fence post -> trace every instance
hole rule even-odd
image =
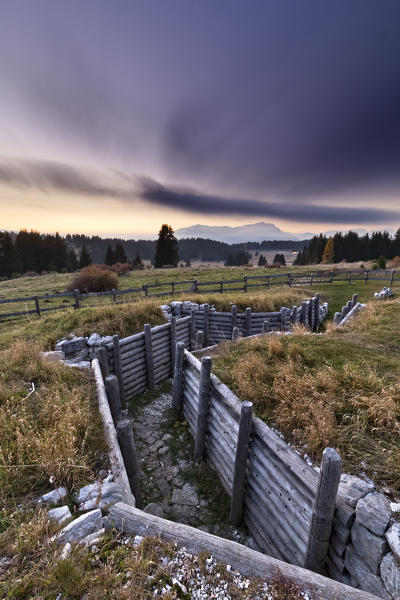
[[[136,508],[142,508],[143,504],[141,491],[140,474],[131,422],[127,419],[121,419],[116,426],[117,435],[127,474],[131,490],[135,498]]]
[[[292,273],[288,273],[288,286],[291,287],[292,285]]]
[[[297,306],[293,306],[291,312],[290,316],[290,320],[292,324],[295,324],[296,320],[297,310]]]
[[[270,331],[270,323],[268,319],[267,319],[263,321],[262,329],[262,333],[266,333]]]
[[[247,307],[245,313],[245,336],[250,336],[251,334],[251,307]]]
[[[114,375],[108,375],[104,381],[107,394],[108,401],[110,409],[115,426],[119,420],[121,416],[121,407],[119,386],[117,377]]]
[[[153,354],[152,349],[151,328],[150,324],[145,324],[144,326],[145,346],[146,360],[148,389],[153,390],[155,385],[154,378],[154,373]]]
[[[247,460],[252,426],[253,404],[246,401],[242,403],[240,417],[239,427],[236,451],[234,469],[230,514],[230,522],[235,525],[239,525],[242,517]]]
[[[332,287],[333,281],[333,271],[331,271],[330,274],[330,284]]]
[[[195,343],[196,331],[195,313],[195,309],[191,306],[190,314],[191,318],[190,323],[190,335],[191,347],[193,347]]]
[[[108,360],[107,351],[105,347],[100,347],[98,353],[98,357],[101,370],[104,381],[109,374],[109,367]]]
[[[196,280],[198,279],[194,280],[193,285],[193,292],[196,293],[198,292],[198,280]]]
[[[366,270],[364,276],[364,283],[367,284],[368,280],[368,276],[369,272],[370,271]]]
[[[352,297],[352,307],[353,307],[357,304],[358,300],[358,294],[354,294]]]
[[[350,286],[351,282],[351,270],[348,275],[348,283]]]
[[[280,322],[281,320],[280,327],[281,331],[285,331],[287,330],[286,323],[286,307],[282,307],[280,311]]]
[[[207,302],[204,306],[204,329],[203,327],[204,335],[204,345],[207,347],[209,344],[209,320],[210,308]]]
[[[171,316],[170,321],[170,337],[171,345],[170,343],[171,355],[171,373],[173,376],[174,370],[175,359],[176,345],[176,318],[175,316]]]
[[[313,273],[311,273],[310,278],[310,286],[314,285],[313,284]]]
[[[197,422],[195,444],[195,460],[196,460],[205,456],[207,423],[209,406],[209,395],[211,368],[212,362],[211,357],[207,356],[202,358],[201,363],[198,406]]]
[[[232,338],[233,336],[233,331],[235,327],[236,329],[237,323],[237,314],[238,308],[237,310],[237,305],[232,305],[231,309],[232,325]]]
[[[40,318],[41,315],[39,303],[39,299],[38,296],[35,296],[35,306],[37,314]]]
[[[148,285],[146,284],[145,283],[142,287],[144,294],[145,298],[146,297],[148,296]]]
[[[315,297],[314,308],[315,320],[314,327],[313,331],[317,331],[319,324],[320,310],[320,294],[316,292]]]
[[[116,291],[113,287],[112,291],[113,301],[114,305],[116,302]]]
[[[79,309],[80,308],[79,295],[79,289],[74,289],[74,292],[73,292],[75,300],[75,309]]]
[[[119,386],[120,392],[121,406],[124,410],[126,408],[126,404],[125,397],[123,382],[123,376],[121,358],[120,348],[120,344],[118,335],[114,335],[113,338],[114,367],[116,375],[118,379]]]
[[[176,357],[174,369],[173,390],[173,398],[172,403],[174,414],[176,418],[180,418],[182,410],[183,377],[184,351],[184,342],[178,342],[176,346]]]
[[[311,523],[304,568],[323,574],[324,569],[324,564],[327,556],[337,493],[341,472],[341,459],[338,453],[332,448],[327,447],[323,452],[320,472],[316,494],[314,499]]]
[[[270,287],[270,274],[268,274],[267,277],[267,289],[271,288]]]
[[[309,326],[308,325],[308,310],[307,301],[303,301],[301,305],[301,324],[305,327]]]
[[[247,292],[247,287],[248,277],[246,276],[243,277],[244,285],[243,289],[246,294]]]
[[[239,328],[235,326],[232,331],[232,340],[237,340],[239,337]]]
[[[391,287],[393,283],[394,275],[394,270],[391,270],[389,285],[389,287]]]
[[[174,295],[175,291],[175,282],[171,282],[171,294]]]
[[[203,331],[199,330],[198,332],[197,330],[196,336],[195,349],[198,350],[202,349],[203,347],[204,339],[204,335]]]

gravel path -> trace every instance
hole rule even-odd
[[[170,417],[172,398],[170,394],[162,394],[141,409],[133,421],[135,442],[142,472],[142,481],[143,495],[146,511],[168,519],[190,525],[225,538],[234,540],[256,549],[255,542],[244,529],[235,528],[227,521],[229,501],[214,473],[203,463],[195,464],[193,460],[193,441],[186,424],[172,422]]]

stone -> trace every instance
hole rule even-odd
[[[388,553],[383,559],[381,565],[381,576],[385,587],[388,592],[392,595],[394,599],[400,599],[400,567],[393,553]]]
[[[97,531],[101,529],[103,525],[103,521],[101,511],[100,509],[95,509],[78,517],[63,528],[57,537],[58,541],[63,543],[70,542],[76,542],[87,536],[89,534]]]
[[[351,506],[355,507],[358,501],[369,492],[371,492],[374,488],[373,483],[348,474],[342,474],[339,485],[338,493],[343,499],[347,503]]]
[[[396,522],[386,531],[386,538],[389,544],[390,548],[398,560],[400,560],[400,523]]]
[[[384,600],[392,600],[392,599],[384,588],[381,578],[371,572],[367,564],[359,557],[355,551],[354,547],[351,543],[347,548],[345,558],[345,567],[353,578],[358,582],[360,589],[376,595]]]
[[[163,497],[165,498],[169,498],[171,491],[170,487],[168,483],[165,479],[159,479],[158,481],[157,479],[157,484],[160,490]]]
[[[45,362],[59,362],[64,360],[65,358],[65,353],[62,351],[57,350],[55,351],[42,352],[43,359],[47,361]]]
[[[356,513],[356,521],[369,529],[374,533],[382,536],[390,522],[391,516],[390,503],[388,499],[384,494],[376,492],[372,492],[357,502]]]
[[[101,337],[100,334],[96,333],[92,333],[88,339],[87,341],[87,345],[90,346],[99,346],[102,339],[102,335]]]
[[[59,507],[49,510],[48,513],[49,518],[56,521],[60,524],[72,517],[72,515],[67,505],[66,505]]]
[[[45,494],[40,497],[39,502],[43,502],[47,504],[58,504],[63,501],[68,495],[68,490],[64,487],[61,486]]]
[[[115,482],[108,481],[104,483],[98,482],[86,486],[80,489],[77,496],[77,501],[79,504],[79,510],[82,511],[92,510],[94,508],[106,508],[115,503],[120,501],[124,501],[124,496],[121,487]]]
[[[63,351],[67,355],[71,354],[80,350],[86,347],[86,338],[82,337],[74,337],[73,339],[69,340],[66,339],[62,340],[56,344],[56,349]]]
[[[362,525],[356,521],[353,526],[351,532],[352,543],[357,553],[366,563],[374,574],[379,575],[379,566],[383,557],[388,550],[388,545],[385,538],[375,535]]]
[[[65,560],[70,555],[72,548],[71,544],[68,541],[64,546],[60,556],[61,560]]]
[[[160,517],[164,517],[164,511],[161,505],[156,503],[149,503],[143,510],[144,512]]]
[[[81,538],[80,543],[85,545],[87,547],[91,546],[98,543],[101,539],[101,537],[105,532],[105,528],[101,528],[101,529],[89,534],[82,539]]]
[[[89,361],[83,361],[75,362],[74,360],[70,361],[71,360],[66,360],[65,363],[68,366],[78,368],[91,368],[91,362]]]
[[[198,495],[196,491],[192,487],[188,482],[180,489],[174,489],[172,494],[171,503],[176,504],[192,506],[198,506]]]

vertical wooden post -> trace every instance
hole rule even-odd
[[[389,287],[391,287],[393,283],[394,275],[394,270],[392,269],[390,274]]]
[[[98,357],[101,370],[103,378],[104,381],[109,374],[109,367],[108,360],[107,351],[105,347],[100,347],[98,353]]]
[[[198,280],[196,280],[198,279],[194,280],[193,285],[193,291],[194,293],[198,293]]]
[[[315,297],[314,308],[315,320],[314,327],[314,331],[317,331],[319,325],[320,309],[320,294],[316,292]]]
[[[329,541],[331,532],[337,492],[341,473],[341,459],[338,453],[332,448],[327,447],[323,452],[320,472],[316,495],[314,499],[310,530],[305,562],[305,568],[322,574],[329,547]]]
[[[171,316],[170,321],[170,342],[171,364],[171,374],[173,377],[174,371],[175,360],[176,344],[176,318],[175,316]]]
[[[358,300],[358,294],[354,294],[352,297],[352,307],[353,307],[357,304]]]
[[[270,323],[268,319],[267,319],[263,321],[262,329],[262,333],[266,333],[270,331]]]
[[[364,283],[367,284],[368,280],[368,276],[369,272],[370,271],[366,270],[364,276]]]
[[[118,422],[116,429],[122,456],[123,458],[131,490],[135,498],[136,507],[140,509],[143,507],[143,503],[141,490],[140,473],[134,440],[131,422],[127,419],[123,419]]]
[[[312,288],[313,282],[313,273],[311,273],[310,278],[310,285]]]
[[[148,285],[146,284],[145,283],[142,287],[144,294],[145,298],[146,297],[148,296]]]
[[[174,414],[176,418],[180,418],[182,410],[183,379],[184,351],[184,342],[178,342],[176,346],[176,356],[174,369],[173,392],[173,399],[172,403]]]
[[[124,392],[123,377],[119,339],[118,335],[114,335],[113,338],[114,369],[118,380],[120,392],[121,406],[124,410],[126,407],[125,394]]]
[[[288,273],[288,286],[291,287],[292,285],[292,273]]]
[[[351,282],[351,270],[348,275],[348,283],[350,286]]]
[[[39,300],[38,296],[35,296],[35,304],[36,312],[39,317],[41,316],[40,306],[39,304]]]
[[[238,436],[235,459],[233,480],[230,513],[230,522],[237,526],[241,522],[243,509],[244,492],[246,477],[246,471],[248,454],[251,431],[252,427],[253,404],[246,401],[242,403],[240,417]]]
[[[79,309],[80,307],[79,295],[79,291],[78,289],[74,289],[74,292],[73,292],[75,300],[75,309]]]
[[[153,390],[155,385],[154,376],[154,369],[153,358],[152,343],[151,328],[150,324],[144,324],[145,344],[146,361],[147,373],[147,382],[149,390]]]
[[[220,292],[222,295],[223,291],[223,280],[221,280],[220,283]]]
[[[293,306],[291,312],[290,316],[290,320],[292,324],[295,324],[296,320],[297,310],[297,306]]]
[[[271,288],[270,287],[270,274],[268,274],[267,277],[267,289]]]
[[[250,336],[251,334],[251,307],[247,307],[245,313],[245,336]]]
[[[243,289],[245,293],[247,293],[248,277],[246,276],[243,277],[244,285]]]
[[[200,330],[198,332],[197,330],[196,336],[195,349],[198,350],[202,349],[203,348],[204,340],[204,332]]]
[[[175,312],[178,319],[182,318],[182,303],[180,303],[175,306]]]
[[[209,400],[210,378],[212,361],[210,356],[202,357],[201,363],[198,408],[196,433],[195,444],[195,459],[203,458],[205,454],[206,444],[206,438],[207,424],[209,405]]]
[[[114,305],[116,302],[116,291],[113,287],[112,291],[113,301]]]
[[[232,340],[237,340],[239,337],[240,331],[239,333],[239,328],[235,326],[233,329],[232,334]]]
[[[281,331],[285,331],[287,330],[286,323],[286,307],[282,307],[280,311],[280,329]]]
[[[333,281],[333,271],[331,271],[330,274],[329,278],[330,280],[330,284],[332,287]]]
[[[175,282],[171,282],[171,294],[174,295],[175,291]]]
[[[308,308],[307,301],[303,301],[301,305],[301,324],[305,327],[309,326],[308,325]]]
[[[204,345],[207,347],[209,344],[209,322],[210,308],[207,302],[204,306],[204,326],[203,330],[204,334]]]
[[[104,381],[107,394],[108,401],[110,409],[115,426],[119,420],[121,416],[121,407],[119,386],[117,377],[114,375],[108,375]]]
[[[237,310],[237,305],[232,305],[231,308],[232,327],[232,339],[236,339],[234,338],[233,337],[233,332],[234,330],[237,326],[237,314],[238,308]]]
[[[194,307],[191,306],[190,313],[191,318],[190,323],[190,336],[191,348],[194,347],[195,343],[196,333],[196,328],[195,311]]]

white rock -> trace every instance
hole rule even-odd
[[[57,538],[60,542],[77,542],[91,533],[96,532],[102,528],[103,522],[101,511],[100,509],[96,509],[82,515],[65,526],[58,535]]]
[[[92,333],[88,339],[87,341],[87,345],[90,346],[95,346],[99,345],[102,339],[102,335],[101,337],[98,333]]]
[[[136,546],[140,545],[142,543],[143,539],[143,537],[138,535],[137,535],[134,537],[133,544]]]
[[[395,513],[400,512],[400,503],[398,503],[390,502],[390,507],[391,511]]]
[[[48,362],[59,362],[65,359],[65,355],[63,351],[59,351],[55,351],[43,352],[41,353],[44,359]]]
[[[385,535],[391,549],[396,557],[396,558],[400,560],[400,523],[396,522],[389,528]]]
[[[68,541],[64,546],[62,551],[61,554],[61,559],[64,560],[70,555],[72,547],[70,543]]]
[[[48,513],[49,518],[50,518],[56,521],[61,524],[65,521],[72,517],[72,515],[68,506],[64,504],[64,506],[59,507],[49,510]]]
[[[89,534],[82,539],[81,539],[80,543],[83,544],[88,547],[92,545],[96,544],[100,541],[103,534],[104,534],[105,530],[106,529],[102,528],[100,529],[90,534]]]
[[[77,499],[79,503],[79,510],[82,511],[91,510],[94,508],[105,508],[117,502],[125,500],[121,487],[115,482],[106,481],[105,483],[97,482],[84,487],[79,490]]]
[[[52,503],[53,504],[58,504],[64,500],[68,495],[68,490],[64,487],[59,487],[41,496],[38,502],[43,502],[48,504]]]

